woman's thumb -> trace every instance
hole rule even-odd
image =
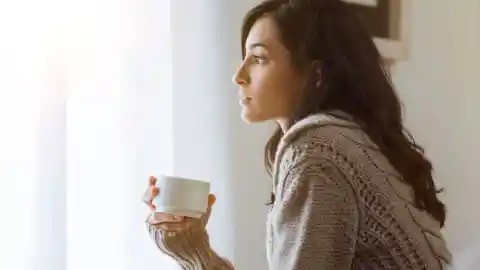
[[[214,194],[209,194],[208,201],[208,207],[211,208],[214,204],[216,200],[216,198]]]

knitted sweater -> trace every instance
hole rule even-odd
[[[283,136],[276,154],[273,177],[275,200],[267,217],[267,251],[270,270],[359,269],[440,269],[451,262],[451,255],[441,234],[439,223],[426,212],[415,207],[412,188],[404,182],[399,174],[359,126],[349,119],[325,114],[317,114],[304,119],[290,128]],[[159,248],[176,259],[186,269],[207,270],[214,269],[233,269],[232,265],[213,252],[208,243],[208,236],[200,221],[198,226],[194,226],[189,231],[169,234],[148,226],[150,234]]]

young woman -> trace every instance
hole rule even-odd
[[[441,233],[445,220],[445,205],[436,198],[438,192],[432,178],[432,165],[423,154],[422,148],[416,144],[404,129],[400,103],[382,63],[382,59],[371,38],[357,18],[347,6],[339,0],[268,0],[253,8],[246,16],[242,31],[243,62],[234,76],[235,83],[239,85],[243,119],[248,122],[277,121],[278,128],[266,144],[265,153],[266,167],[273,179],[272,201],[268,221],[267,249],[269,268],[273,270],[343,269],[440,269],[450,263],[451,257]],[[177,260],[184,269],[235,269],[230,263],[215,253],[210,247],[205,227],[209,214],[198,220],[166,215],[160,220],[147,219],[147,226],[151,236],[160,249]],[[159,191],[153,177],[143,200],[154,209],[151,200]],[[211,195],[210,208],[216,199]]]

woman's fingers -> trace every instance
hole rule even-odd
[[[161,212],[156,212],[152,214],[152,218],[153,222],[159,223],[168,222],[180,222],[184,220],[185,218],[181,216],[178,216],[165,213]]]
[[[149,206],[149,207],[151,211],[155,211],[156,209],[154,205],[152,203],[153,199],[159,194],[159,188],[155,186],[156,184],[157,179],[153,176],[150,176],[148,181],[148,187],[142,197],[142,201]]]
[[[147,222],[153,226],[161,230],[174,232],[175,231],[180,231],[187,230],[191,225],[193,221],[193,219],[192,218],[184,217],[179,217],[163,213],[156,213],[149,215],[148,219],[147,217]],[[154,214],[158,217],[154,218]]]
[[[192,224],[191,220],[188,220],[188,219],[184,221],[179,223],[167,223],[159,224],[160,228],[163,230],[171,232],[176,232],[188,230]]]
[[[182,220],[177,222],[158,222],[154,220],[152,218],[147,222],[149,223],[153,226],[159,229],[164,231],[173,232],[184,231],[190,228],[194,222],[199,222],[197,221],[199,220],[188,217],[186,217]]]
[[[208,207],[211,208],[214,204],[216,202],[216,198],[214,194],[209,194],[208,201]]]
[[[151,204],[153,199],[157,196],[158,196],[160,191],[158,187],[153,186],[149,186],[142,197],[142,201],[147,204]]]
[[[156,185],[156,181],[157,181],[156,177],[152,176],[149,177],[149,182],[148,186],[154,186]]]
[[[151,211],[155,211],[156,209],[155,204],[154,206],[152,202],[153,200],[159,193],[160,192],[158,187],[153,186],[149,186],[146,191],[142,197],[142,201],[149,207]]]
[[[212,208],[216,201],[216,198],[214,194],[209,194],[208,201],[208,206],[207,211],[201,218],[201,220],[205,226],[206,226],[210,218],[212,210]]]

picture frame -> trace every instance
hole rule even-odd
[[[372,35],[372,37],[380,53],[386,62],[390,62],[404,61],[408,59],[409,51],[408,44],[409,44],[411,13],[411,0],[341,0],[345,2],[357,12],[360,20],[364,22],[367,29]]]

